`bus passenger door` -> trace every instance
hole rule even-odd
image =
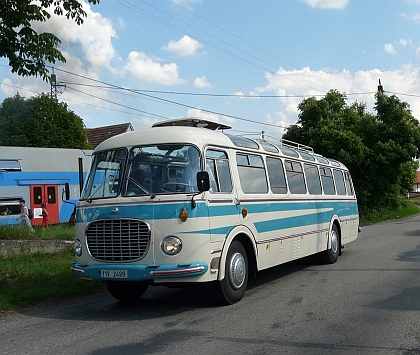
[[[41,207],[41,203],[47,203],[46,209],[48,213],[48,224],[59,224],[59,200],[57,199],[58,191],[58,185],[31,185],[30,190],[30,200],[31,198],[30,208],[32,208],[34,212],[34,217],[32,221],[33,225],[42,225]]]
[[[209,173],[210,183],[210,191],[206,193],[207,199],[210,230],[211,234],[210,241],[215,242],[223,241],[232,228],[240,223],[240,210],[239,201],[236,197],[236,195],[232,181],[227,153],[221,150],[211,149],[206,150],[206,169]]]

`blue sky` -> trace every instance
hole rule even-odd
[[[62,40],[60,47],[68,62],[54,64],[58,82],[67,86],[57,98],[83,119],[86,126],[91,128],[120,123],[131,122],[135,130],[146,129],[159,120],[183,117],[205,117],[231,125],[236,132],[261,132],[279,136],[287,126],[296,122],[298,118],[297,106],[305,97],[316,96],[320,98],[332,89],[347,93],[349,105],[355,101],[366,103],[369,111],[373,113],[374,97],[380,79],[385,91],[396,94],[401,100],[409,103],[414,117],[420,119],[420,0],[290,0],[286,1],[188,0],[103,0],[97,5],[84,5],[88,15],[83,25],[78,26],[62,17],[53,17],[44,24],[33,24],[37,30],[53,32]],[[17,93],[27,98],[42,92],[50,92],[50,85],[39,78],[23,78],[11,73],[7,60],[3,58],[0,62],[0,102]]]

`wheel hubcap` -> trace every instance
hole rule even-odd
[[[334,229],[331,234],[331,249],[334,254],[337,252],[338,248],[338,236]]]
[[[243,284],[244,283],[246,270],[245,269],[246,266],[244,257],[239,253],[235,253],[232,257],[230,261],[229,270],[229,276],[230,282],[233,288],[235,289],[239,289]]]

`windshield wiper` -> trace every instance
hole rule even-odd
[[[155,194],[148,189],[137,181],[131,177],[128,178],[129,182],[131,182],[146,193],[146,194],[150,196],[151,199],[153,199],[155,198]]]
[[[86,200],[86,202],[91,203],[92,203],[92,197],[108,182],[113,178],[112,187],[116,184],[115,183],[116,180],[114,175],[109,175],[97,188]],[[102,197],[104,197],[103,195]]]

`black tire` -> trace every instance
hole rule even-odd
[[[225,275],[224,279],[220,281],[219,286],[220,286],[219,299],[222,304],[226,305],[233,304],[241,300],[246,290],[248,282],[248,261],[246,252],[243,246],[240,242],[235,240],[232,243],[228,251],[225,266]]]
[[[123,302],[133,302],[137,301],[141,298],[148,288],[148,284],[142,282],[126,281],[106,281],[106,285],[108,290],[113,297]]]
[[[340,253],[341,244],[340,235],[337,226],[334,224],[332,227],[330,238],[330,242],[326,250],[320,254],[320,261],[325,264],[332,264],[336,262]]]

